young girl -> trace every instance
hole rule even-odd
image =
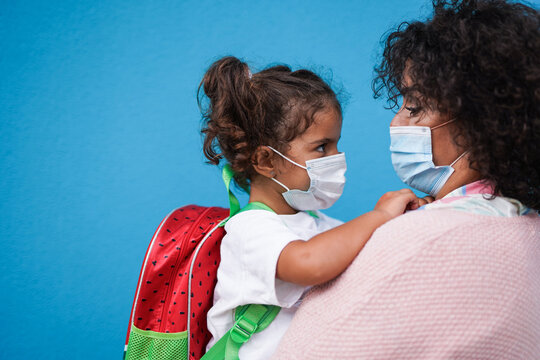
[[[302,69],[293,72],[288,66],[274,66],[252,75],[246,64],[233,57],[226,57],[217,61],[209,68],[200,85],[210,102],[204,112],[204,155],[216,166],[222,157],[231,165],[236,183],[250,193],[249,202],[261,202],[272,210],[250,210],[238,213],[227,222],[221,248],[221,258],[213,305],[208,314],[208,328],[213,336],[208,349],[234,325],[234,308],[247,304],[265,304],[278,306],[282,308],[272,323],[264,330],[253,335],[239,350],[240,359],[256,360],[270,357],[288,326],[302,296],[308,287],[329,281],[343,272],[360,251],[376,228],[410,208],[418,208],[419,200],[409,189],[384,194],[373,210],[344,224],[317,211],[330,207],[341,195],[345,181],[345,155],[339,152],[337,145],[341,135],[342,117],[341,106],[331,88],[319,77],[310,71]]]

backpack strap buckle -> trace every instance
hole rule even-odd
[[[232,340],[237,343],[242,344],[248,341],[252,335],[256,332],[258,325],[249,319],[243,316],[241,316],[235,323],[230,332]]]

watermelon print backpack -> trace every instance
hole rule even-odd
[[[235,323],[229,332],[224,336],[205,354],[206,347],[211,337],[207,327],[207,312],[213,304],[213,295],[220,258],[220,244],[225,233],[224,226],[227,220],[238,212],[250,209],[262,209],[272,211],[269,207],[261,203],[250,203],[241,210],[238,201],[230,189],[230,183],[234,173],[227,164],[223,170],[223,179],[229,194],[230,210],[218,207],[205,207],[190,205],[174,210],[161,222],[150,243],[142,265],[131,313],[124,353],[124,360],[225,360],[238,359],[239,348],[255,333],[264,330],[280,311],[279,307],[268,305],[246,305],[238,307],[235,311]]]

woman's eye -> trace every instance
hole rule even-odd
[[[405,109],[409,111],[412,116],[413,116],[419,113],[422,109],[421,107],[417,106],[418,107],[412,106],[406,106]]]
[[[316,149],[316,151],[321,152],[325,152],[325,150],[326,144],[323,144],[319,145]]]

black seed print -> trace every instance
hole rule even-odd
[[[161,319],[158,319],[157,322],[161,322]]]
[[[201,266],[201,262],[199,262],[198,265],[199,269]]]
[[[172,232],[168,229],[165,230],[170,233]]]
[[[193,274],[191,274],[191,279],[193,279]]]
[[[154,309],[150,308],[152,309],[149,309],[150,312],[154,311]]]
[[[207,275],[209,278],[210,276],[210,272],[208,270]]]
[[[165,286],[168,286],[169,284],[169,282],[167,282],[166,281]]]
[[[176,265],[171,265],[171,268],[174,268],[175,266]]]
[[[147,301],[145,300],[147,299],[142,299],[143,302]]]
[[[185,217],[185,219],[189,220],[191,218],[189,217]]]
[[[199,344],[199,339],[196,340],[197,344]]]
[[[138,317],[138,320],[142,320],[143,318],[142,317]]]
[[[152,261],[152,264],[155,266],[157,262],[158,261],[153,260],[155,261]]]
[[[202,302],[199,302],[198,305],[200,308],[202,304]]]
[[[160,276],[160,277],[164,275],[161,273],[157,275]]]
[[[182,277],[182,274],[180,273],[179,272],[178,276]]]
[[[173,219],[174,221],[178,221],[178,220],[175,216]]]
[[[187,272],[185,272],[184,275],[187,275]]]
[[[186,294],[183,290],[181,293],[182,295]]]
[[[202,281],[199,281],[199,286],[202,286]]]
[[[168,255],[165,255],[164,257],[165,259],[168,258]]]
[[[217,260],[215,260],[214,263],[214,265],[217,265]]]
[[[159,246],[163,247],[164,245],[160,243],[159,242]]]
[[[154,289],[153,293],[157,293],[159,291],[155,290]]]
[[[164,303],[165,303],[165,300],[162,300],[159,302]]]
[[[173,238],[173,239],[170,240],[173,242],[177,241]]]
[[[170,311],[167,313],[171,314],[173,312]]]
[[[176,250],[180,250],[180,247],[176,247]]]
[[[195,313],[192,313],[192,317],[195,318]]]
[[[191,337],[194,338],[194,334],[192,333]],[[192,354],[194,354],[193,352]]]
[[[168,329],[166,332],[167,333],[169,333]]]
[[[182,315],[186,313],[184,312],[180,312],[181,313],[178,313]]]
[[[200,231],[201,230],[203,230],[205,229],[201,226],[199,226]]]
[[[207,232],[202,232],[201,235],[205,235],[206,233]]]
[[[208,291],[207,289],[206,294],[209,295],[209,290]]]
[[[172,326],[173,325],[176,323],[172,322]]]
[[[191,296],[192,297],[194,297],[194,293],[192,291]]]
[[[209,251],[208,254],[208,256],[211,256],[211,251]]]
[[[150,328],[146,328],[146,330],[150,330]]]
[[[189,257],[189,255],[186,255],[184,259],[185,260],[187,260]]]
[[[186,233],[188,232],[184,232],[184,235],[188,234]]]
[[[150,284],[151,284],[151,281],[148,281],[145,283]]]
[[[191,243],[196,243],[196,240],[192,240]]]
[[[176,302],[173,302],[173,305],[176,305]]]
[[[195,353],[193,352],[192,351],[192,356],[195,357]]]

